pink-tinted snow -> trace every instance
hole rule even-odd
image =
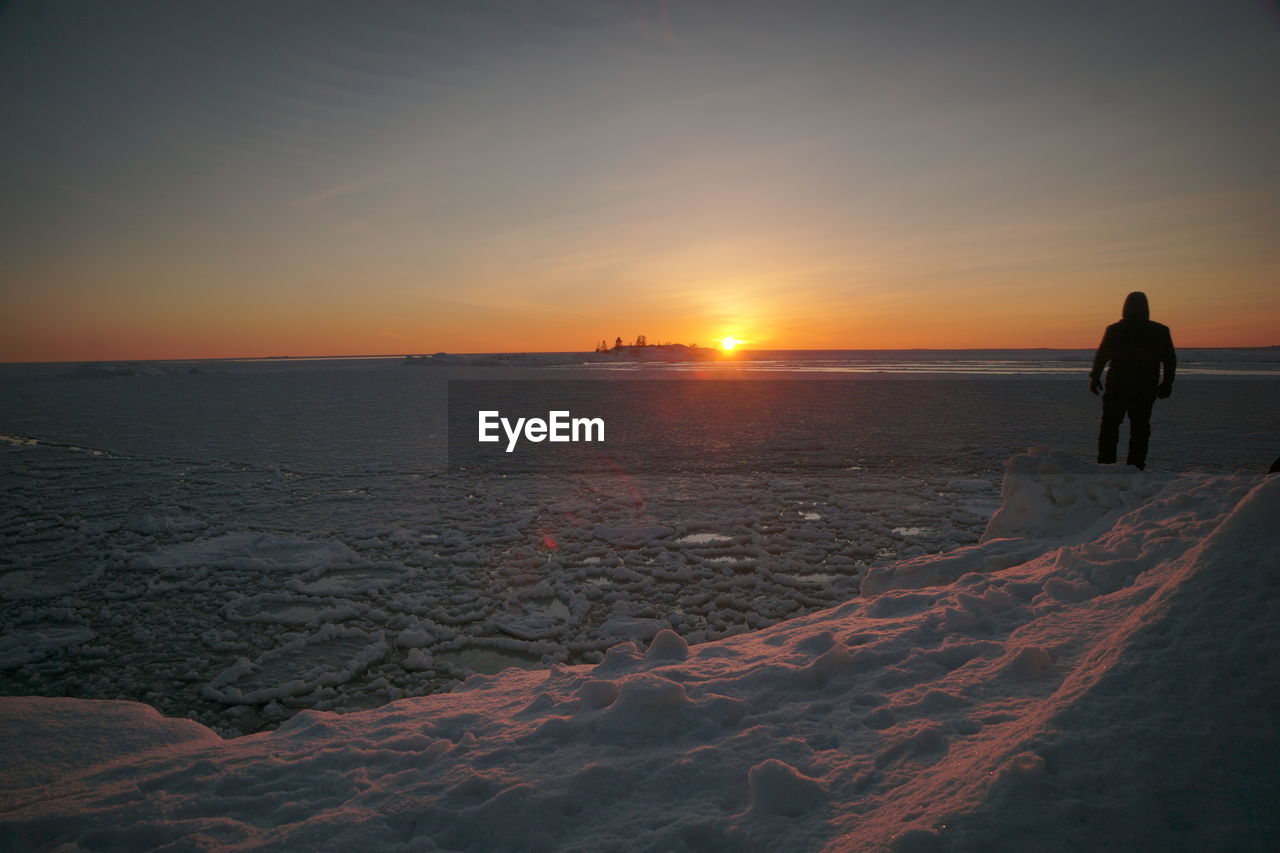
[[[877,568],[866,580],[868,595],[749,634],[691,646],[664,629],[645,648],[631,641],[612,647],[598,664],[472,677],[454,691],[349,714],[303,711],[274,731],[225,740],[191,721],[165,719],[136,703],[34,698],[0,699],[0,846],[12,849],[113,850],[162,849],[556,850],[1267,850],[1280,823],[1280,728],[1280,477],[1158,474],[1105,469],[1038,447],[1007,465],[1002,506],[978,546]]]

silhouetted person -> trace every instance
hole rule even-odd
[[[1176,366],[1176,356],[1168,327],[1150,320],[1148,300],[1144,292],[1132,292],[1125,299],[1121,320],[1108,326],[1096,353],[1090,376],[1090,390],[1096,395],[1102,387],[1102,371],[1109,362],[1103,399],[1103,411],[1098,440],[1098,463],[1115,463],[1120,425],[1127,415],[1130,421],[1130,434],[1126,463],[1140,469],[1145,468],[1150,432],[1150,418],[1155,399],[1170,397]]]

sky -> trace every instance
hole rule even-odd
[[[17,2],[0,8],[0,362],[343,354],[587,350],[616,336],[708,345],[732,336],[749,348],[1094,347],[1130,290],[1144,290],[1179,346],[1280,345],[1280,14],[1276,3],[1229,0],[938,3],[913,0],[581,0],[577,2],[279,2],[275,0]]]

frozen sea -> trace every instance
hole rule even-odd
[[[0,365],[0,694],[137,700],[231,736],[273,728],[303,709],[350,711],[449,689],[474,673],[601,661],[608,648],[629,640],[645,643],[667,627],[694,644],[758,629],[850,600],[868,573],[897,561],[974,545],[997,507],[1004,461],[1030,447],[1048,445],[1080,458],[1091,457],[1101,403],[1086,391],[1087,350],[744,353],[725,363],[578,364],[558,355],[492,356],[439,366],[401,363],[399,358],[238,360],[98,365]],[[806,463],[713,474],[607,472],[474,479],[446,472],[446,392],[450,380],[550,380],[638,381],[637,392],[661,403],[663,379],[840,381],[825,420],[845,425],[836,435],[776,409],[777,447],[793,449]],[[1280,453],[1280,348],[1182,351],[1174,396],[1156,407],[1149,472],[1259,473]],[[774,412],[768,382],[757,382],[756,410]]]

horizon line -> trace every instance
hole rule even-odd
[[[47,361],[31,360],[4,361],[0,365],[77,364],[163,362],[329,360],[423,357],[439,354],[470,356],[592,354],[586,350],[510,350],[504,351],[403,352],[307,355],[244,355],[192,356],[168,358],[127,358],[72,359]],[[888,348],[790,348],[758,349],[736,348],[733,353],[815,352],[979,352],[1077,351],[1086,352],[1094,351],[1096,347],[1065,346],[1007,347],[910,347]],[[1180,345],[1179,350],[1251,350],[1280,349],[1280,344],[1253,346],[1210,346]]]

